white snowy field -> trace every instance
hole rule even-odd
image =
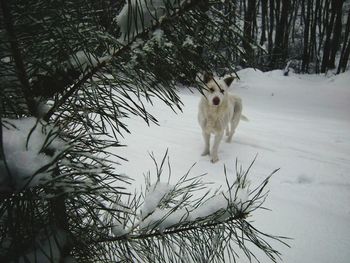
[[[275,246],[282,253],[283,263],[350,263],[350,76],[349,72],[336,76],[297,75],[283,76],[282,71],[275,71],[264,73],[249,68],[238,72],[240,79],[231,85],[230,90],[243,98],[243,114],[249,118],[249,122],[241,121],[231,144],[223,141],[219,149],[219,162],[212,164],[207,156],[201,156],[203,145],[200,128],[197,121],[197,111],[200,94],[190,92],[184,89],[180,91],[180,96],[184,104],[183,111],[176,114],[161,102],[155,101],[154,106],[148,109],[159,121],[160,126],[152,125],[148,127],[141,118],[132,118],[126,121],[132,133],[120,142],[129,145],[123,149],[119,148],[118,153],[130,161],[116,168],[136,180],[131,187],[139,188],[143,183],[143,174],[149,170],[154,171],[154,166],[149,155],[152,151],[159,161],[168,148],[172,171],[172,182],[176,181],[196,162],[190,174],[194,176],[205,173],[205,181],[214,182],[213,188],[225,184],[224,164],[230,176],[235,177],[235,158],[246,169],[258,153],[258,156],[249,177],[253,184],[258,184],[276,168],[282,168],[272,178],[269,184],[270,193],[265,206],[273,211],[256,211],[249,220],[259,229],[271,234],[286,236],[294,239],[289,241],[291,248],[280,245]],[[267,261],[262,257],[262,263]],[[167,180],[166,173],[163,181]]]

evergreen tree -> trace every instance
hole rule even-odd
[[[128,130],[123,120],[132,114],[139,116],[149,123],[157,120],[145,110],[144,104],[157,97],[173,108],[181,108],[181,102],[176,92],[178,80],[202,89],[202,81],[195,78],[197,72],[214,70],[223,74],[235,70],[224,54],[235,54],[238,58],[243,56],[237,43],[242,40],[242,34],[235,24],[228,25],[234,11],[232,3],[201,0],[184,1],[174,0],[132,0],[125,3],[109,0],[48,1],[44,0],[0,0],[0,114],[0,262],[219,262],[232,261],[237,257],[236,249],[240,248],[249,259],[256,258],[246,244],[253,243],[273,261],[280,255],[265,239],[282,240],[278,237],[263,234],[249,223],[247,216],[261,206],[266,197],[265,187],[269,177],[254,189],[248,189],[247,171],[237,168],[237,179],[229,184],[227,191],[208,193],[199,198],[195,192],[206,187],[199,177],[189,178],[187,174],[175,185],[161,182],[161,176],[166,160],[166,155],[157,166],[156,182],[152,183],[149,175],[144,193],[132,195],[125,188],[130,181],[128,177],[118,174],[113,165],[125,157],[113,155],[110,148],[120,146],[119,139]]]

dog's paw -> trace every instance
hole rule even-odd
[[[203,156],[209,155],[209,150],[207,150],[203,151],[204,152],[200,155]]]
[[[212,158],[211,156],[211,161],[212,163],[216,163],[219,159],[218,156],[213,156]]]

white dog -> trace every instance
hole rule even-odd
[[[222,79],[215,79],[212,75],[206,74],[204,76],[204,84],[205,82],[204,93],[199,104],[198,120],[202,130],[205,146],[202,156],[210,154],[211,162],[216,163],[218,160],[218,147],[226,129],[227,142],[230,142],[237,126],[241,118],[246,120],[246,118],[242,116],[242,103],[241,98],[229,93],[227,89],[235,78],[233,77],[229,77]],[[210,151],[210,135],[215,134],[214,145]]]

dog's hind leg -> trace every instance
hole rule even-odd
[[[203,150],[202,156],[208,155],[210,150],[209,151],[210,147],[210,133],[206,133],[204,130],[202,133],[205,145],[204,152]]]
[[[236,98],[238,99],[235,99],[234,110],[233,116],[231,120],[229,126],[230,124],[230,129],[229,134],[227,140],[227,142],[231,142],[233,136],[235,132],[235,130],[238,125],[241,118],[242,112],[242,102],[240,98]]]

